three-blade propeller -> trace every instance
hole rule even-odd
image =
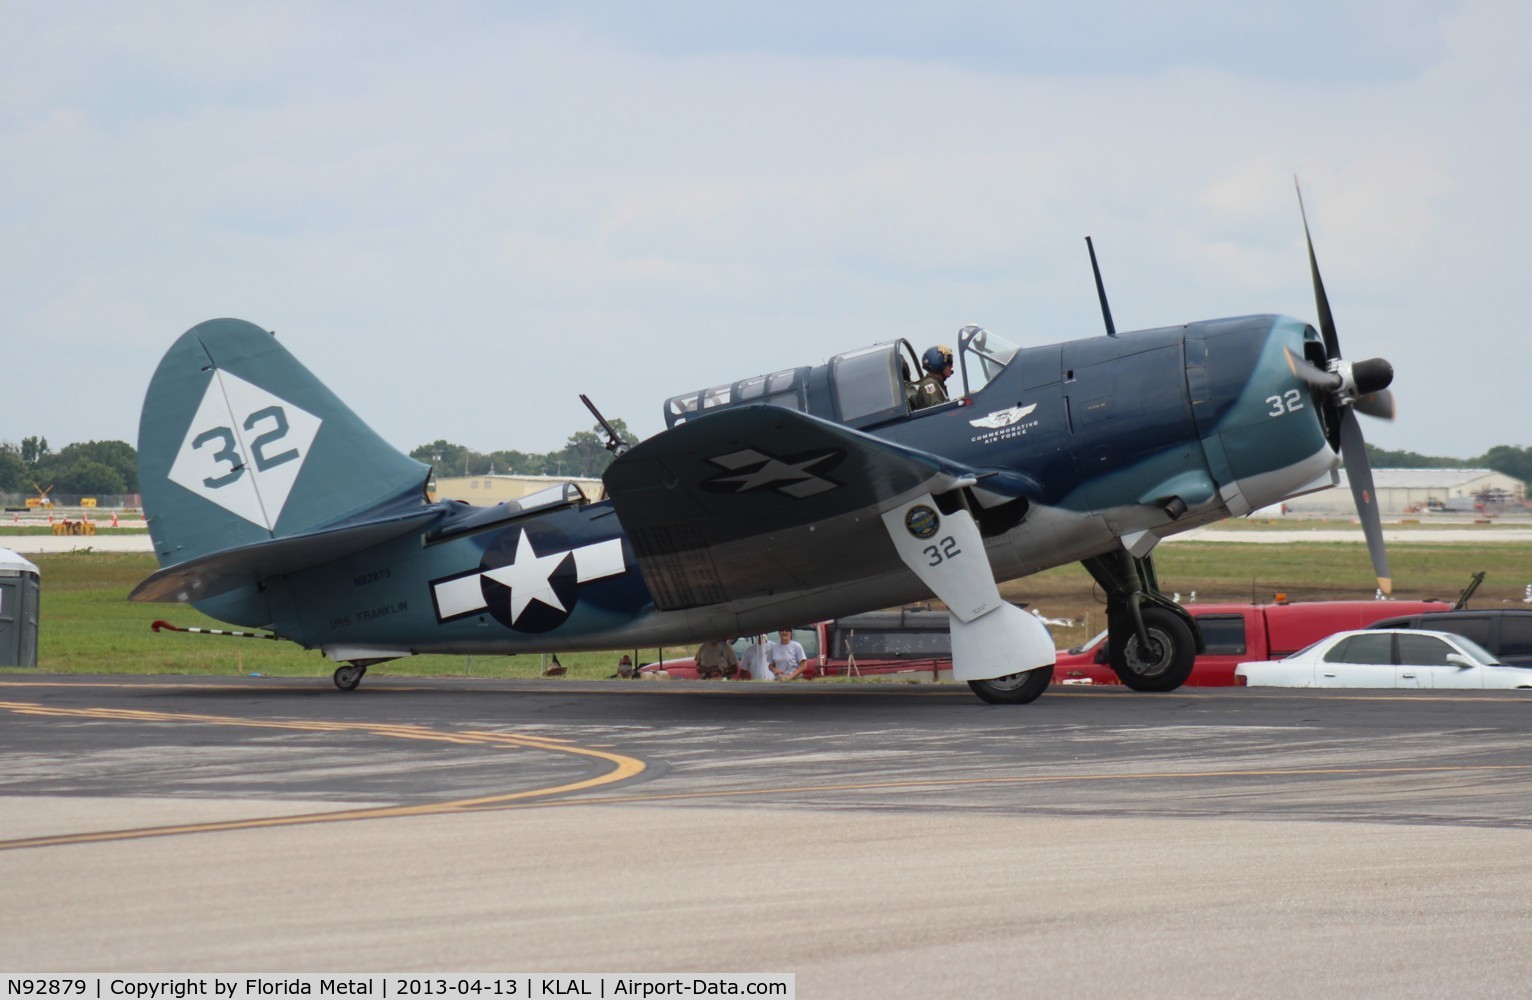
[[[1342,360],[1335,324],[1318,266],[1298,182],[1294,177],[1311,268],[1320,330],[1326,350],[1327,371],[1287,351],[1287,361],[1294,374],[1307,384],[1331,394],[1340,415],[1339,439],[1340,449],[1380,590],[1385,594],[1391,593],[1392,585],[1370,464],[1356,412],[1393,420],[1395,409],[1393,395],[1387,388],[1393,377],[1392,365],[1380,358],[1353,363]]]

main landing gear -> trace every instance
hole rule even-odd
[[[1124,684],[1135,691],[1166,692],[1180,687],[1189,676],[1197,655],[1206,649],[1195,619],[1183,608],[1160,593],[1150,557],[1137,558],[1122,550],[1081,561],[1108,596],[1108,663]]]
[[[343,691],[350,691],[356,689],[368,669],[365,665],[346,664],[336,668],[333,674],[333,681],[336,687]]]

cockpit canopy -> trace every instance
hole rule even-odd
[[[665,402],[665,419],[668,428],[713,409],[761,403],[786,407],[861,429],[910,417],[910,389],[923,375],[915,348],[902,338],[843,353],[818,366],[794,368],[672,397]],[[960,329],[957,371],[947,387],[950,401],[975,394],[994,379],[1012,362],[1019,348],[977,326]],[[943,405],[919,411],[921,415],[943,409]]]
[[[969,395],[974,394],[991,382],[1011,364],[1019,350],[1018,346],[977,326],[966,326],[959,333],[960,342],[959,349],[961,373]]]

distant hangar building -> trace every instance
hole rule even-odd
[[[1508,508],[1520,509],[1526,498],[1526,484],[1519,479],[1488,469],[1453,469],[1410,468],[1406,469],[1373,469],[1373,480],[1380,511],[1384,516],[1436,512],[1472,513],[1478,511],[1501,512]],[[1303,496],[1287,502],[1288,513],[1356,516],[1346,471],[1341,469],[1339,486],[1333,489]]]
[[[428,492],[437,499],[452,499],[464,501],[477,506],[491,506],[503,502],[520,500],[524,497],[572,482],[576,484],[588,499],[595,500],[605,496],[602,480],[595,478],[502,474],[487,474],[476,476],[455,477],[437,476],[428,487]]]

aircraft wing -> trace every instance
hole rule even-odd
[[[898,571],[904,565],[882,517],[917,497],[941,494],[975,481],[974,469],[787,408],[764,405],[726,409],[690,420],[636,446],[614,461],[602,478],[658,608],[671,610],[826,587]]]

